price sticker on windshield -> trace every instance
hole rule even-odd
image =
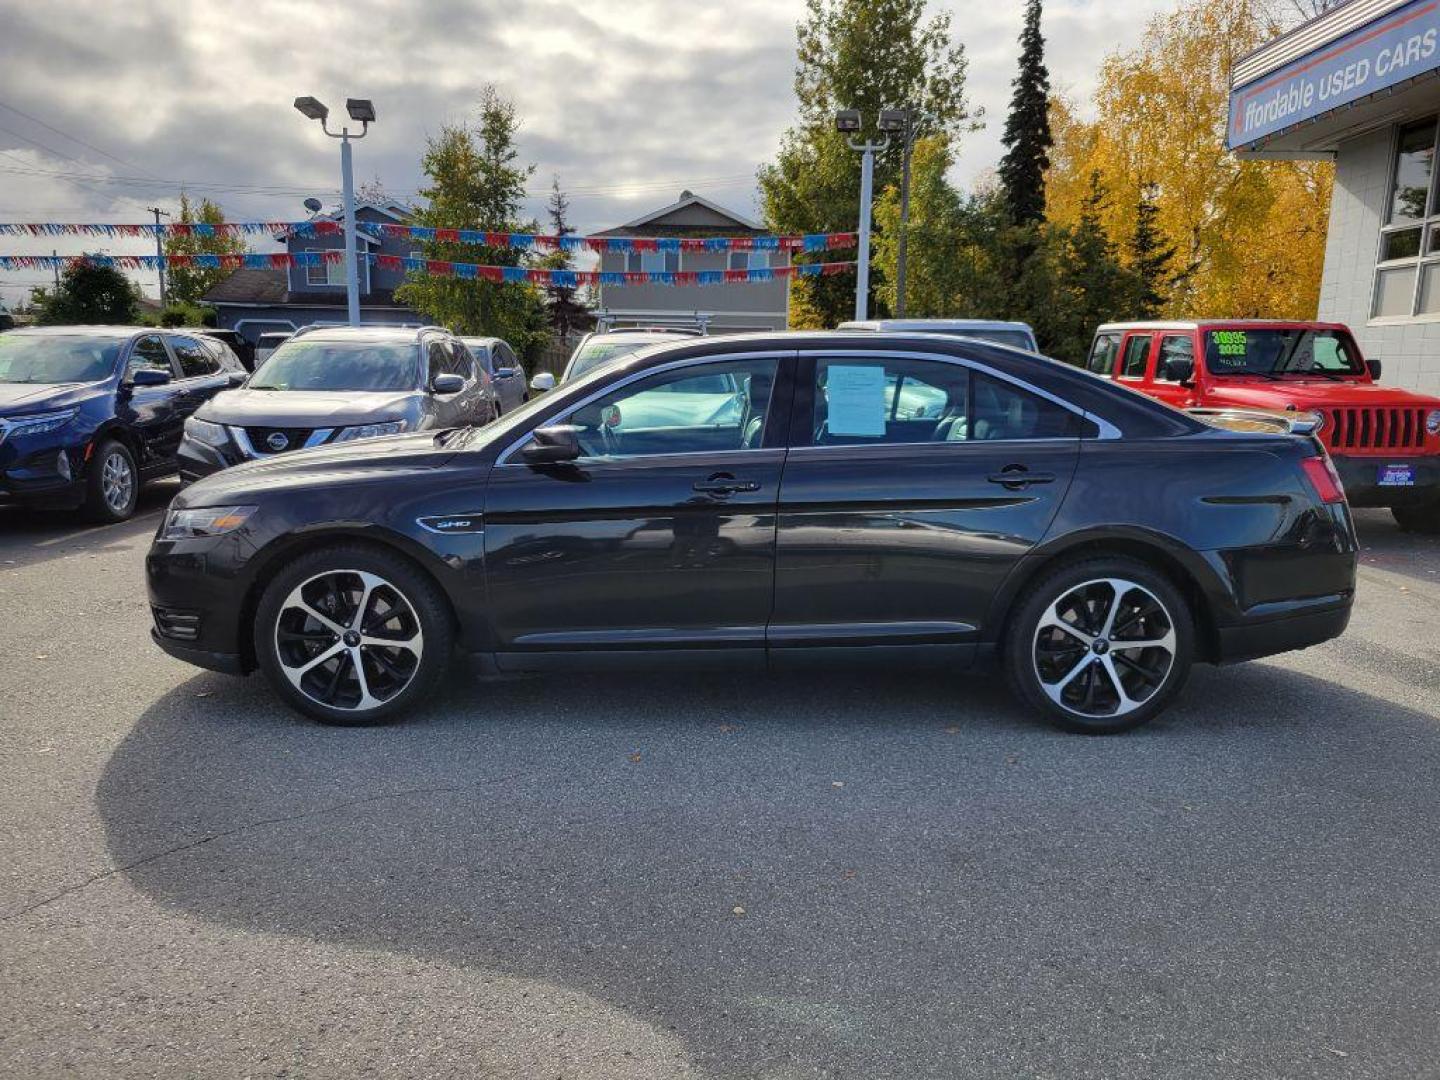
[[[1216,346],[1218,356],[1227,364],[1236,362],[1232,358],[1236,358],[1240,363],[1244,362],[1248,345],[1246,331],[1214,331],[1211,336]]]

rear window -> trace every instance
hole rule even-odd
[[[1220,376],[1255,375],[1273,377],[1310,374],[1353,375],[1363,372],[1363,364],[1358,350],[1348,336],[1334,330],[1297,328],[1238,328],[1213,330],[1205,332],[1206,366],[1212,374]]]

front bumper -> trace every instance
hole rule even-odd
[[[75,434],[67,427],[63,431],[35,436],[11,436],[0,442],[0,505],[17,505],[48,509],[73,509],[83,503],[86,493],[87,442],[74,443]]]
[[[247,460],[233,447],[216,447],[193,438],[187,434],[182,440],[177,455],[179,472],[183,481],[194,481]]]
[[[172,541],[156,540],[146,558],[146,581],[153,622],[152,640],[172,656],[203,667],[240,674],[253,668],[247,641],[242,641],[240,631],[248,584],[243,574],[249,543],[242,535],[230,534],[220,537]]]
[[[173,657],[196,666],[233,675],[247,675],[251,669],[243,656],[237,653],[227,653],[195,648],[170,639],[162,635],[158,628],[152,628],[151,636],[156,645]]]
[[[1351,506],[1368,508],[1419,505],[1440,499],[1440,455],[1408,455],[1401,453],[1390,457],[1378,456],[1331,455]],[[1381,470],[1391,465],[1405,465],[1413,469],[1414,485],[1384,486],[1379,483]]]

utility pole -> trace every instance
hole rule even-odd
[[[60,274],[57,249],[52,249],[52,266],[54,273],[54,284],[57,291],[60,289]]]
[[[859,110],[847,109],[838,111],[835,118],[836,130],[847,136],[847,146],[862,153],[855,314],[855,320],[865,320],[868,315],[869,268],[870,255],[871,209],[873,190],[874,153],[889,146],[889,135],[884,136],[878,143],[868,139],[858,142],[851,136],[862,129],[862,118]],[[882,122],[886,116],[887,110],[882,112]]]
[[[896,284],[897,288],[895,316],[903,319],[906,314],[906,295],[908,232],[914,111],[906,109],[905,116],[904,141],[902,163],[901,200],[897,260]]]
[[[157,262],[159,281],[160,302],[162,309],[167,305],[167,294],[165,264],[161,223],[161,218],[172,216],[158,207],[145,208],[154,215],[156,229],[155,230]]]

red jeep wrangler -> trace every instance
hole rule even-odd
[[[1105,324],[1098,329],[1086,364],[1089,369],[1180,408],[1223,407],[1311,411],[1321,418],[1320,436],[1340,472],[1350,504],[1362,507],[1389,507],[1402,529],[1440,534],[1440,399],[1378,385],[1380,361],[1366,362],[1346,325],[1334,323],[1239,320],[1207,320],[1195,322],[1145,322]]]

